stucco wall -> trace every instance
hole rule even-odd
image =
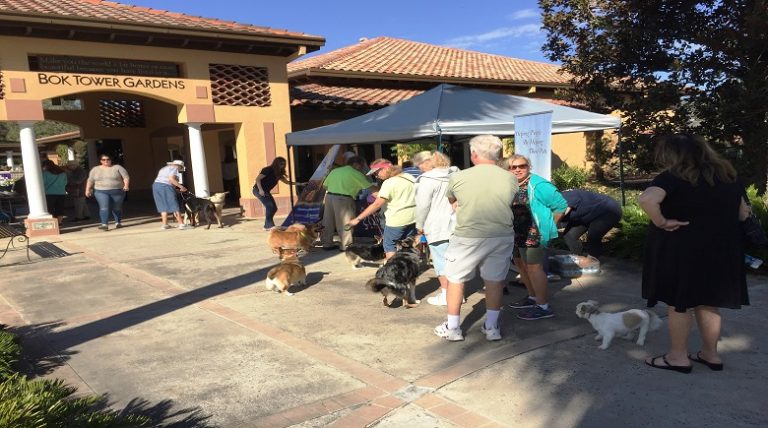
[[[159,166],[164,162],[163,151],[154,146],[162,139],[153,133],[166,127],[191,122],[232,124],[235,130],[242,192],[245,199],[254,199],[249,190],[260,169],[271,161],[273,156],[286,156],[284,133],[291,131],[290,111],[286,70],[287,58],[245,54],[138,46],[125,46],[110,44],[0,36],[0,64],[5,85],[5,99],[0,101],[0,120],[36,120],[47,119],[67,122],[81,127],[83,140],[115,138],[122,140],[126,163],[137,188],[148,188]],[[171,88],[126,87],[126,83],[143,78],[135,76],[116,76],[45,72],[48,78],[42,78],[38,72],[29,71],[28,55],[58,55],[173,62],[181,65],[181,78],[151,78],[174,82]],[[230,106],[212,105],[209,65],[213,63],[264,67],[268,69],[271,105],[264,107]],[[97,106],[98,98],[120,99],[145,97],[146,128],[104,128],[99,123]],[[211,192],[221,191],[221,150],[216,132],[207,132],[203,126],[205,152]],[[84,101],[85,111],[43,111],[37,103],[41,100],[75,94]],[[281,183],[275,191],[278,197],[287,195],[289,189]],[[246,215],[255,214],[253,201],[246,204]]]

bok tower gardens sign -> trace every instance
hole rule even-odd
[[[30,71],[35,71],[37,84],[45,86],[56,86],[74,89],[134,89],[155,91],[159,89],[174,90],[183,90],[187,88],[184,79],[178,79],[181,75],[178,64],[167,62],[67,56],[38,55],[29,57],[29,65]]]

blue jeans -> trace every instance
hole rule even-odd
[[[121,189],[111,189],[109,190],[94,190],[94,196],[99,206],[99,215],[101,224],[107,224],[108,222],[110,210],[112,212],[115,222],[120,224],[122,215],[122,207],[125,196],[125,192]]]
[[[258,192],[258,188],[254,188],[253,191],[254,196],[264,205],[266,213],[264,228],[271,228],[275,226],[274,221],[274,216],[277,211],[277,206],[275,201],[273,197],[270,192],[265,192],[264,196],[261,196]]]

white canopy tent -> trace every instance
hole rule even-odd
[[[289,146],[304,146],[334,144],[364,144],[406,142],[449,135],[469,136],[481,134],[514,135],[514,116],[552,111],[552,134],[592,131],[619,128],[621,124],[620,119],[614,116],[599,114],[519,96],[510,95],[446,84],[441,85],[412,98],[367,114],[334,124],[304,131],[288,133],[285,138]]]

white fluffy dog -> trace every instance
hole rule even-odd
[[[652,311],[636,309],[631,309],[623,312],[615,313],[603,313],[599,311],[598,301],[590,300],[585,302],[579,303],[576,307],[576,315],[580,318],[588,320],[597,333],[594,340],[603,340],[598,349],[607,349],[615,336],[631,340],[635,331],[638,331],[637,344],[643,346],[647,332],[656,330],[663,324],[660,318]]]

